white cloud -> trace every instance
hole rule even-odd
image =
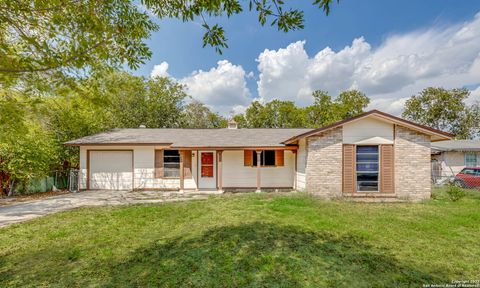
[[[189,95],[195,100],[205,104],[210,107],[213,111],[226,115],[229,113],[239,113],[245,111],[251,100],[251,94],[247,86],[246,79],[255,77],[253,72],[246,73],[242,66],[233,64],[226,60],[217,61],[217,67],[214,67],[207,71],[198,70],[192,72],[189,76],[176,80],[181,83],[186,85],[186,89]],[[169,64],[165,61],[158,65],[155,65],[150,74],[152,78],[157,76],[166,77],[170,76],[168,72]]]
[[[480,17],[479,13],[470,21],[455,25],[419,30],[387,37],[380,46],[374,48],[362,37],[354,39],[351,44],[336,52],[327,46],[311,58],[304,49],[306,41],[298,41],[277,50],[265,50],[257,57],[259,76],[257,81],[258,101],[265,102],[273,99],[290,100],[301,106],[312,104],[311,94],[315,89],[326,90],[332,95],[336,95],[341,91],[354,88],[365,92],[372,100],[369,108],[376,108],[394,114],[400,114],[407,99],[428,86],[439,86],[447,88],[462,87],[477,87],[480,83]],[[227,116],[231,112],[238,113],[245,110],[253,99],[245,81],[254,77],[253,72],[247,73],[241,65],[235,65],[226,60],[222,60],[214,67],[207,71],[198,70],[193,72],[188,76],[177,80],[187,86],[187,90],[192,98],[205,104],[215,111]],[[152,69],[151,76],[170,76],[168,72],[169,63],[163,62]],[[469,101],[480,100],[480,88],[475,88]]]
[[[188,93],[192,96],[192,98],[205,104],[215,111],[225,115],[233,110],[238,111],[242,109],[241,107],[249,104],[251,100],[251,95],[246,82],[246,77],[252,77],[251,73],[246,73],[242,66],[233,64],[226,60],[217,61],[217,67],[212,68],[208,71],[201,71],[203,70],[194,71],[191,75],[180,80],[180,82],[186,85]]]
[[[392,113],[399,114],[407,98],[428,86],[441,86],[446,88],[461,87],[465,85],[477,84],[480,80],[480,12],[471,21],[448,27],[437,27],[388,37],[376,50],[362,37],[353,40],[352,44],[336,52],[327,47],[319,52],[312,58],[308,56],[304,48],[305,41],[299,41],[277,50],[264,50],[257,59],[260,75],[257,83],[259,96],[266,101],[273,99],[292,100],[301,105],[308,105],[312,101],[311,92],[318,89],[325,90],[334,95],[345,89],[356,88],[361,90],[372,98],[371,108],[378,108]]]
[[[259,63],[258,67],[260,74],[260,78],[257,83],[258,87],[259,96],[268,101],[272,99],[293,100],[302,105],[310,104],[312,100],[311,94],[313,90],[320,89],[335,93],[341,90],[347,89],[354,84],[353,76],[359,63],[367,57],[371,49],[370,45],[362,38],[358,38],[353,41],[351,46],[347,46],[339,52],[335,52],[327,47],[316,54],[313,58],[309,58],[304,48],[305,41],[300,41],[290,44],[284,49],[280,49],[276,51],[266,50],[260,54],[257,60]]]
[[[150,76],[151,78],[158,77],[168,77],[170,76],[168,72],[169,65],[167,62],[163,61],[161,64],[157,65],[155,65],[151,72]]]
[[[299,41],[289,45],[284,49],[280,49],[276,51],[266,50],[260,54],[257,60],[259,62],[258,67],[260,74],[260,78],[257,83],[259,96],[268,101],[272,99],[285,99],[297,101],[301,101],[299,96],[299,92],[305,84],[305,77],[304,73],[309,61],[307,54],[303,47],[306,41]]]
[[[233,107],[230,112],[232,114],[228,116],[231,116],[238,114],[242,114],[245,113],[245,112],[248,107],[243,105],[237,105]]]

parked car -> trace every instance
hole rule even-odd
[[[454,184],[457,186],[465,188],[480,188],[480,167],[466,167],[460,171],[455,177],[454,180]]]

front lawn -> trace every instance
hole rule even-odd
[[[0,286],[36,286],[74,287],[97,286],[109,287],[126,286],[152,286],[243,287],[247,286],[270,287],[326,286],[331,287],[414,286],[418,287],[422,284],[446,283],[455,280],[480,279],[480,198],[473,195],[455,202],[442,199],[432,200],[419,204],[372,204],[335,201],[322,201],[303,195],[253,194],[217,197],[207,200],[158,205],[141,205],[117,207],[86,208],[47,216],[0,230]]]

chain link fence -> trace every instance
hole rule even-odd
[[[69,174],[68,189],[71,192],[79,192],[79,181],[80,173],[78,169],[71,169]]]
[[[19,195],[25,195],[60,190],[67,190],[71,192],[78,192],[78,169],[69,169],[71,170],[59,171],[52,171],[49,175],[45,177],[41,177],[30,179],[26,181],[20,182],[15,185],[15,190],[14,194]]]
[[[452,169],[443,169],[438,162],[432,162],[432,182],[434,186],[440,187],[444,186],[453,185],[463,188],[468,189],[480,189],[480,167],[466,167],[455,173]]]

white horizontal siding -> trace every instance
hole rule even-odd
[[[246,188],[256,187],[256,167],[248,167],[244,166],[244,151],[223,151],[223,187]],[[261,187],[293,187],[294,163],[294,154],[290,151],[285,151],[284,156],[284,166],[280,167],[261,167]]]
[[[380,120],[373,118],[366,118],[364,119],[358,120],[350,123],[346,123],[343,127],[342,131],[343,135],[343,143],[346,144],[368,145],[389,144],[393,144],[394,138],[393,134],[394,132],[393,128],[393,124]]]

